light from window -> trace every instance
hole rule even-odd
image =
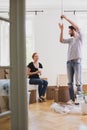
[[[26,63],[27,65],[30,61],[31,63],[32,58],[32,54],[34,51],[34,37],[33,24],[32,20],[28,19],[26,21]]]
[[[9,23],[2,21],[0,21],[0,66],[9,66],[10,62],[9,48]]]

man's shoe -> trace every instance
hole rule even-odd
[[[74,101],[70,100],[67,102],[67,105],[74,105],[75,104]]]
[[[82,97],[82,92],[81,91],[77,91],[77,94],[75,95],[81,95]]]

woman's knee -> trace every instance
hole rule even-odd
[[[47,87],[48,85],[48,81],[44,80],[43,85]]]

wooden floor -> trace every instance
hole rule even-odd
[[[53,102],[54,101],[46,101],[48,102],[40,103],[35,103],[30,105],[29,108],[29,130],[87,130],[87,116],[85,115],[77,114],[76,116],[75,114],[69,115],[71,114],[63,115],[59,114],[51,110],[50,107]],[[10,118],[8,117],[6,118],[0,119],[0,130],[11,130],[10,127]]]
[[[10,118],[11,117],[7,116],[4,118],[0,119],[0,130],[11,130],[10,127],[11,126],[10,122]]]

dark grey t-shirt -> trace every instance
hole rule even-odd
[[[72,38],[66,39],[63,40],[63,43],[68,43],[69,44],[68,48],[67,59],[69,61],[75,59],[81,59],[82,57],[82,43],[83,45],[82,39],[82,35],[81,31],[78,31],[77,34],[77,36]]]

